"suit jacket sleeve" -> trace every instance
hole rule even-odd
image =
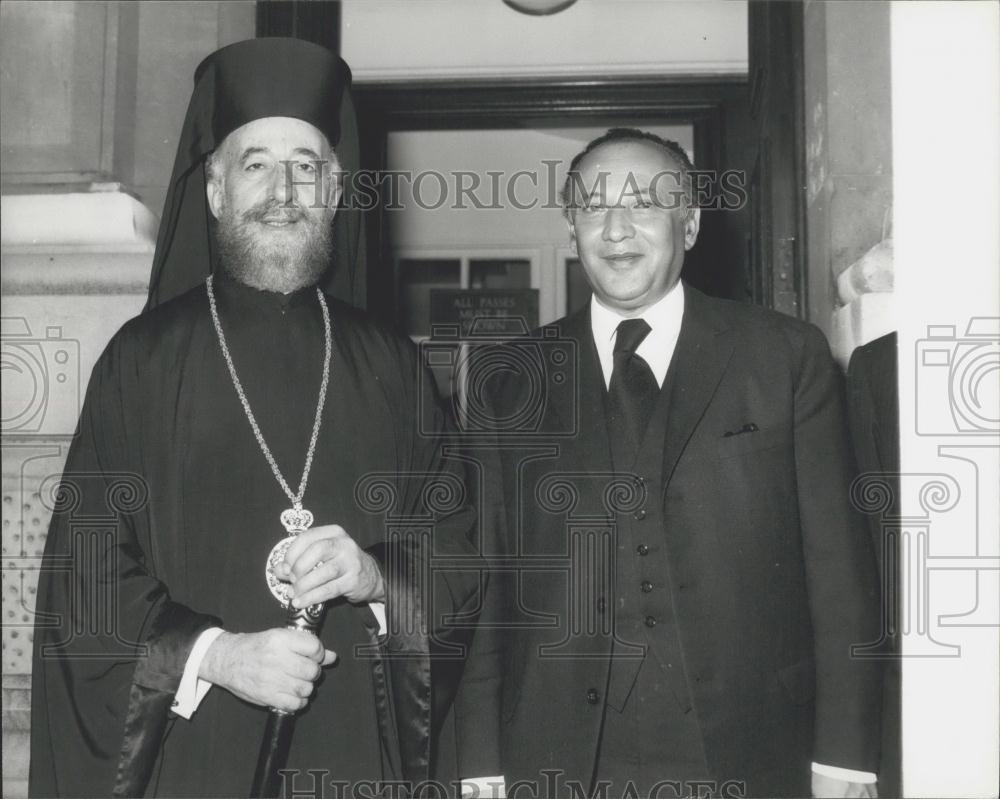
[[[189,653],[199,633],[222,622],[172,601],[168,588],[151,571],[142,542],[149,529],[147,510],[149,491],[136,453],[140,449],[129,418],[136,394],[133,380],[138,370],[120,333],[99,360],[92,376],[78,428],[57,493],[40,576],[33,660],[31,754],[29,791],[32,796],[82,796],[141,795],[150,776],[168,717],[169,707]]]
[[[899,468],[899,443],[897,337],[894,332],[857,348],[852,355],[847,374],[848,408],[852,438],[859,468],[864,472],[877,472],[896,473]]]
[[[876,771],[879,757],[879,720],[881,671],[878,662],[852,656],[852,647],[878,640],[878,585],[870,543],[862,517],[850,505],[850,484],[855,470],[847,431],[841,375],[820,332],[810,325],[802,342],[795,384],[794,440],[797,488],[811,620],[813,629],[817,688],[814,762],[865,771]]]

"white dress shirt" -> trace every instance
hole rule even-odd
[[[636,353],[648,364],[659,386],[662,387],[679,336],[684,308],[684,296],[682,284],[678,282],[667,294],[637,317],[626,317],[602,304],[594,295],[591,300],[591,327],[606,386],[609,387],[613,368],[613,354],[618,325],[627,318],[640,318],[647,322],[651,330],[636,349]]]

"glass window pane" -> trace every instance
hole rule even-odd
[[[578,258],[567,258],[566,263],[567,314],[570,314],[584,307],[589,301],[592,292],[583,268]]]
[[[470,288],[477,289],[498,289],[531,288],[531,262],[527,259],[470,259]]]
[[[459,288],[461,277],[461,263],[459,259],[417,259],[405,258],[398,261],[398,319],[403,329],[411,336],[425,336],[431,333],[430,316],[430,290],[436,288]]]

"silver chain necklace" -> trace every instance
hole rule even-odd
[[[236,371],[220,321],[213,289],[213,275],[205,280],[211,315],[218,341],[234,387],[255,437],[276,479],[293,506],[281,512],[279,518],[288,535],[275,545],[268,557],[265,571],[268,586],[273,594],[284,606],[288,606],[287,584],[277,579],[273,569],[284,560],[285,553],[298,534],[308,529],[313,523],[313,514],[302,505],[322,421],[322,413],[325,406],[332,356],[332,337],[329,311],[322,290],[316,289],[324,321],[325,349],[322,378],[312,431],[301,479],[296,493],[292,492],[261,432]]]

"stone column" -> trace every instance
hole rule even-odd
[[[133,197],[118,190],[61,194],[19,195],[2,197],[3,232],[0,258],[2,301],[2,494],[2,584],[3,796],[27,796],[31,656],[36,585],[51,511],[51,501],[73,435],[90,372],[108,340],[122,323],[139,312],[145,300],[156,230],[156,218]]]
[[[2,247],[2,490],[2,587],[3,797],[26,797],[29,755],[31,649],[37,576],[49,521],[52,491],[58,483],[93,365],[115,331],[144,305],[158,221],[196,64],[217,47],[254,36],[254,1],[133,3],[87,2],[1,3],[0,50],[2,57]]]

